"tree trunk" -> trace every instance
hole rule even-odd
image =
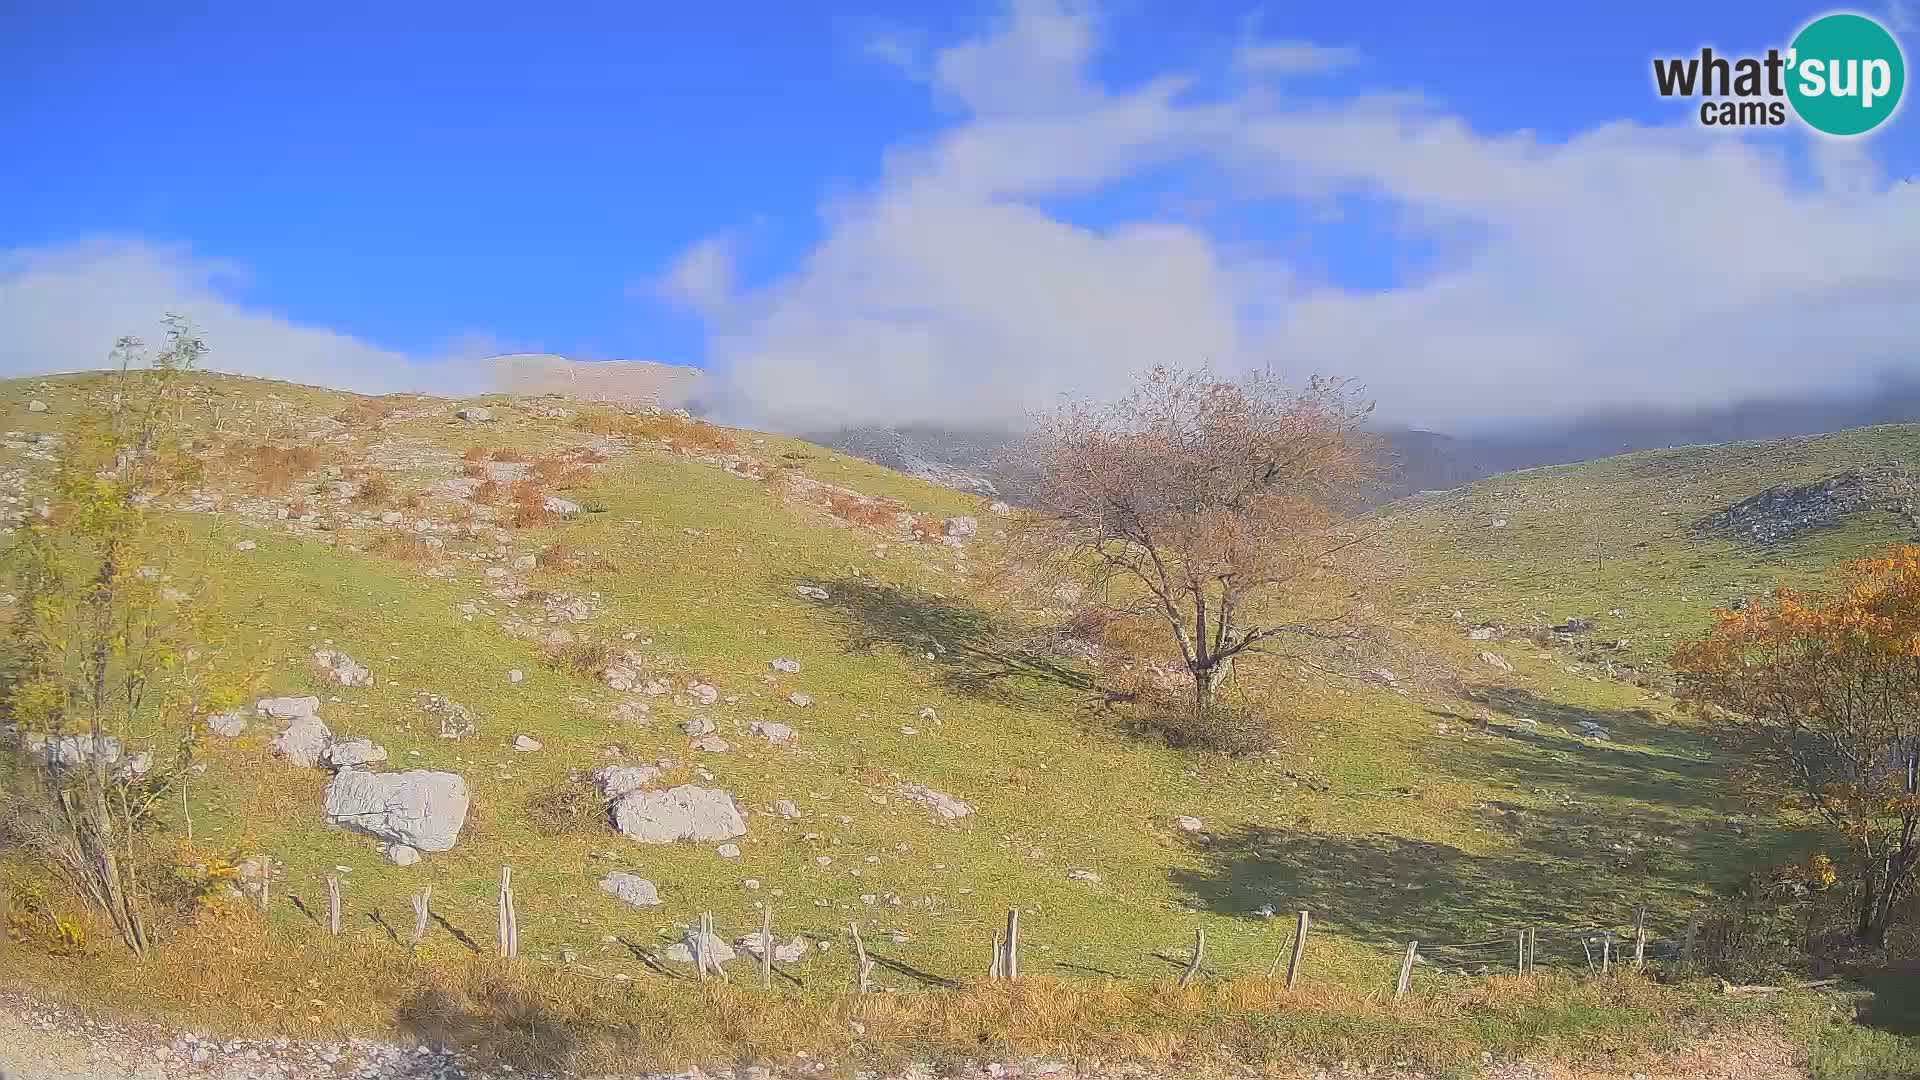
[[[1862,891],[1856,927],[1856,939],[1865,944],[1872,945],[1880,902],[1876,869],[1869,861],[1862,870]],[[1880,932],[1880,942],[1884,944],[1884,926]]]

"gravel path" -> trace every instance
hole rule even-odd
[[[377,1080],[561,1080],[532,1073],[474,1068],[455,1055],[420,1046],[406,1047],[367,1040],[327,1043],[246,1039],[212,1039],[146,1025],[122,1024],[93,1020],[73,1010],[37,1003],[17,995],[0,994],[0,1080]],[[1807,1080],[1792,1047],[1774,1037],[1751,1035],[1708,1040],[1650,1073],[1596,1073],[1523,1063],[1490,1065],[1486,1080]],[[1067,1066],[1043,1062],[1017,1066],[989,1065],[958,1080],[1078,1080]],[[632,1080],[774,1080],[765,1068],[647,1075]],[[1423,1074],[1312,1070],[1298,1080],[1428,1080]],[[933,1080],[931,1073],[916,1068],[897,1080]],[[1172,1080],[1135,1072],[1123,1080]]]

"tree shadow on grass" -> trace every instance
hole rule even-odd
[[[1593,925],[1595,920],[1614,917],[1619,899],[1583,888],[1576,867],[1570,873],[1526,858],[1475,856],[1451,845],[1384,834],[1342,838],[1250,824],[1194,845],[1204,855],[1204,867],[1174,869],[1171,881],[1209,909],[1219,913],[1261,918],[1262,908],[1280,912],[1309,909],[1316,923],[1353,938],[1384,943],[1412,938],[1441,943],[1474,940],[1525,925]]]
[[[847,650],[854,652],[894,651],[923,659],[930,655],[942,684],[951,691],[975,697],[1015,700],[1031,689],[1042,687],[1095,695],[1092,675],[1049,653],[1031,635],[974,606],[921,589],[871,581],[857,576],[821,583],[829,598],[816,603],[837,618]],[[811,582],[789,581],[781,583],[782,592]]]
[[[580,1047],[579,1037],[565,1021],[553,1015],[536,996],[498,983],[489,982],[476,986],[466,997],[439,987],[425,988],[402,1002],[395,1015],[398,1028],[416,1042],[461,1051],[527,1071],[560,1072],[573,1066]]]

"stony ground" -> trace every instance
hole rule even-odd
[[[15,996],[0,997],[0,1080],[290,1080],[326,1077],[371,1080],[537,1080],[540,1074],[482,1067],[435,1048],[358,1040],[340,1043],[211,1038],[162,1028],[105,1022]],[[1487,1063],[1486,1080],[1805,1080],[1792,1048],[1783,1041],[1760,1033],[1733,1039],[1715,1039],[1683,1052],[1651,1072],[1597,1073],[1526,1062]],[[1039,1061],[980,1066],[952,1080],[1092,1080],[1093,1076],[1058,1062]],[[823,1073],[822,1067],[774,1070],[742,1066],[673,1074],[646,1074],[643,1080],[772,1080],[773,1076],[806,1077]],[[1292,1074],[1300,1080],[1427,1080],[1426,1074],[1335,1069]],[[914,1068],[896,1080],[931,1080],[931,1072]],[[1161,1080],[1147,1073],[1131,1072],[1123,1080]]]

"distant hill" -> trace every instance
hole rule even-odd
[[[581,400],[608,402],[637,407],[654,406],[672,409],[696,404],[706,382],[704,373],[694,367],[632,360],[579,361],[546,352],[498,355],[481,362],[491,368],[497,392],[521,395],[557,394]]]

